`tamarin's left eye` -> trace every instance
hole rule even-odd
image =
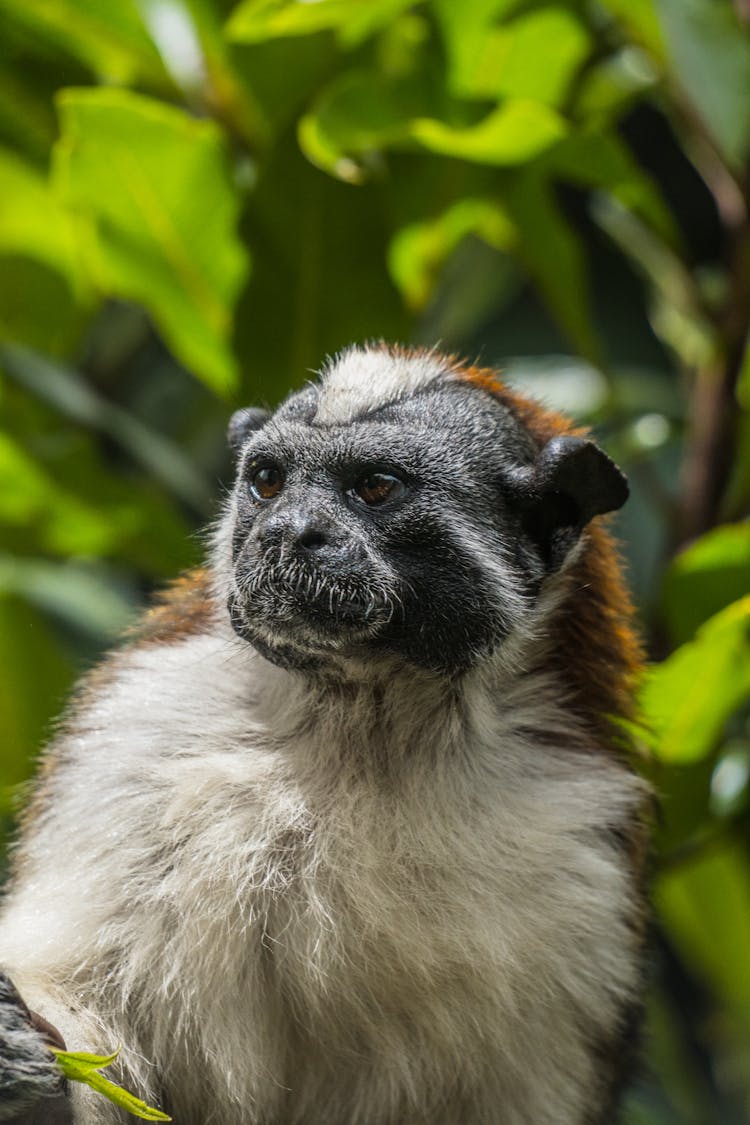
[[[391,474],[375,472],[367,474],[359,479],[351,490],[359,500],[372,507],[383,504],[387,501],[395,499],[403,495],[406,487],[401,479]]]
[[[270,500],[280,492],[284,483],[284,476],[282,470],[275,464],[266,464],[255,469],[249,479],[249,489],[254,498],[258,500]]]

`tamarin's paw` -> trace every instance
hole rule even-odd
[[[63,1079],[47,1042],[61,1043],[58,1032],[44,1021],[32,1015],[9,978],[0,971],[0,1121],[10,1121],[22,1111],[33,1107],[37,1102],[60,1093]]]

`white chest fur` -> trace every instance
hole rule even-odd
[[[174,646],[136,651],[122,661],[110,691],[83,714],[65,744],[50,811],[29,843],[25,862],[36,872],[7,913],[4,941],[10,965],[14,937],[28,948],[28,912],[34,910],[38,962],[77,980],[77,996],[146,1057],[157,1059],[176,1118],[184,1125],[203,1122],[326,1125],[485,1122],[506,1125],[565,1125],[583,1120],[585,1100],[597,1079],[591,1044],[612,1034],[621,1006],[637,988],[630,877],[612,836],[641,799],[638,783],[612,760],[571,747],[570,725],[551,703],[550,684],[532,677],[499,687],[478,677],[449,702],[426,679],[420,701],[403,713],[401,691],[339,693],[313,708],[302,683],[231,640],[202,637]],[[58,830],[65,822],[81,826],[75,834]]]

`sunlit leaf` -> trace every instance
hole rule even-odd
[[[750,590],[750,522],[721,526],[708,533],[676,557],[666,574],[663,604],[671,635],[678,644],[687,640],[703,622],[733,601],[739,599]]]
[[[388,262],[391,275],[410,305],[416,308],[423,307],[431,295],[438,271],[466,235],[475,234],[496,249],[506,250],[515,244],[517,232],[499,202],[487,199],[464,198],[435,218],[406,226],[395,235],[388,249]]]
[[[750,149],[750,38],[740,24],[734,5],[728,0],[655,0],[664,33],[670,67],[674,72],[686,97],[692,102],[726,157],[738,168],[742,167]]]
[[[352,160],[379,149],[420,147],[440,155],[495,166],[515,166],[533,159],[565,135],[568,129],[563,119],[552,109],[540,103],[525,99],[509,99],[475,123],[466,125],[451,124],[432,115],[440,107],[428,79],[413,75],[395,80],[377,73],[358,72],[346,75],[331,86],[320,99],[312,113],[305,116],[300,123],[300,144],[311,162],[344,179],[362,179],[362,172]]]
[[[247,270],[247,255],[235,233],[240,202],[231,182],[223,140],[214,123],[192,119],[183,112],[121,89],[68,90],[59,98],[63,133],[56,152],[56,183],[67,204],[93,222],[92,236],[83,246],[89,271],[103,292],[139,301],[148,309],[174,351],[196,375],[217,391],[226,392],[234,386],[237,367],[229,346],[233,305]]]
[[[709,620],[698,632],[696,638],[677,649],[667,660],[649,669],[640,694],[641,709],[654,736],[654,750],[663,761],[681,763],[696,761],[713,750],[729,718],[750,696],[750,595],[737,601]]]
[[[554,106],[562,105],[572,79],[590,50],[590,36],[574,14],[562,7],[552,6],[524,13],[505,23],[464,20],[451,25],[449,44],[452,60],[449,76],[452,93],[460,97],[512,97],[529,98]]]
[[[256,42],[279,37],[308,35],[322,30],[335,30],[344,44],[354,45],[391,20],[401,11],[410,6],[415,0],[317,0],[311,3],[298,0],[245,0],[234,9],[227,26],[228,38],[248,42]]]
[[[0,12],[32,29],[36,33],[82,60],[96,73],[112,81],[128,82],[140,76],[159,81],[165,78],[154,46],[145,30],[135,0],[56,0],[0,0]]]

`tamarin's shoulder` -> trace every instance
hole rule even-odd
[[[175,579],[155,595],[150,606],[146,609],[139,620],[131,629],[127,638],[129,646],[144,647],[152,645],[168,645],[210,632],[217,626],[218,614],[211,570],[201,567],[186,572]]]

